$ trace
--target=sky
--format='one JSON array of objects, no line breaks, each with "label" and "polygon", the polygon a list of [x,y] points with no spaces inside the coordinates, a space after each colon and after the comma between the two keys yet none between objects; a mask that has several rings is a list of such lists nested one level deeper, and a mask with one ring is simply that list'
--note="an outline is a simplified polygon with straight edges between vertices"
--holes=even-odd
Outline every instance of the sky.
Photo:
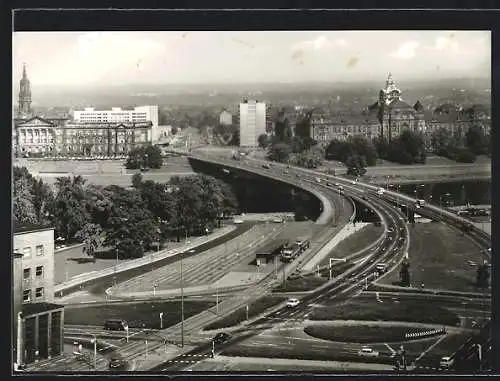
[{"label": "sky", "polygon": [[462,77],[491,78],[491,36],[487,31],[255,31],[149,32],[13,32],[13,79],[16,87],[21,76],[23,62],[27,65],[28,75],[32,83],[41,86],[79,86],[145,84],[259,83],[290,82],[384,80],[391,71],[395,80],[420,79],[444,79]]}]

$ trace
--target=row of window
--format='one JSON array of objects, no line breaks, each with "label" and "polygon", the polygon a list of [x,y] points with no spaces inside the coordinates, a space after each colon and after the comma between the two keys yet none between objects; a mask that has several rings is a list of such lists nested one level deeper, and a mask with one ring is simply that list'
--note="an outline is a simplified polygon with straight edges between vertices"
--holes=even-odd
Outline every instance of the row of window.
[{"label": "row of window", "polygon": [[[23,303],[29,303],[33,300],[32,291],[31,289],[28,289],[23,291]],[[43,287],[39,287],[35,289],[35,300],[38,300],[44,297],[44,289]]]},{"label": "row of window", "polygon": [[[35,276],[38,278],[43,277],[44,270],[42,265],[35,267]],[[28,280],[31,279],[31,268],[24,268],[23,271],[23,278],[24,280]]]},{"label": "row of window", "polygon": [[[28,258],[31,257],[32,253],[32,247],[25,247],[24,249],[23,247],[22,253],[24,258]],[[36,255],[39,256],[43,256],[44,254],[44,246],[42,245],[38,245],[35,247]]]}]

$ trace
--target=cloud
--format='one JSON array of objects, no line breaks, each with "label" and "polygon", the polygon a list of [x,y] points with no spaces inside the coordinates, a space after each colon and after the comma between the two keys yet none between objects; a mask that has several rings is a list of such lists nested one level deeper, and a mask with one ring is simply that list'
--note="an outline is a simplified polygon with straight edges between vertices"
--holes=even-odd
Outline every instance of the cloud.
[{"label": "cloud", "polygon": [[302,41],[292,45],[292,51],[296,51],[300,50],[305,51],[305,50],[314,51],[318,51],[324,48],[326,48],[332,46],[332,44],[329,39],[325,36],[321,35],[311,40]]},{"label": "cloud", "polygon": [[447,36],[442,36],[435,39],[435,42],[433,46],[427,47],[430,51],[431,50],[442,52],[457,53],[460,51],[460,47],[459,42],[454,39],[454,35],[452,33],[450,36],[446,37]]},{"label": "cloud", "polygon": [[403,44],[395,51],[390,54],[391,57],[399,59],[407,60],[412,58],[416,56],[416,51],[419,47],[421,43],[414,41],[408,41]]},{"label": "cloud", "polygon": [[346,40],[341,38],[342,39],[339,39],[335,40],[335,45],[339,47],[345,48],[349,46],[349,45]]}]

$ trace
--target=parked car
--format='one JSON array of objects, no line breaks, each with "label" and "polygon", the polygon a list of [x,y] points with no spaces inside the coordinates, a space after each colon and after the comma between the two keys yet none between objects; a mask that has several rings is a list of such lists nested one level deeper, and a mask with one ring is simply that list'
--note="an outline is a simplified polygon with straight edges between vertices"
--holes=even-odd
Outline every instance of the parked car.
[{"label": "parked car", "polygon": [[279,217],[276,217],[272,219],[272,222],[275,223],[282,223],[284,222],[283,218]]},{"label": "parked car", "polygon": [[234,219],[234,224],[243,224],[244,221],[241,219]]},{"label": "parked car", "polygon": [[298,299],[292,298],[290,299],[289,299],[287,303],[287,307],[291,308],[295,307],[300,303]]},{"label": "parked car", "polygon": [[108,365],[109,369],[125,369],[127,365],[127,361],[121,358],[111,358]]},{"label": "parked car", "polygon": [[231,336],[227,333],[225,332],[221,332],[217,334],[216,334],[213,339],[214,343],[219,344],[221,344],[229,340]]}]

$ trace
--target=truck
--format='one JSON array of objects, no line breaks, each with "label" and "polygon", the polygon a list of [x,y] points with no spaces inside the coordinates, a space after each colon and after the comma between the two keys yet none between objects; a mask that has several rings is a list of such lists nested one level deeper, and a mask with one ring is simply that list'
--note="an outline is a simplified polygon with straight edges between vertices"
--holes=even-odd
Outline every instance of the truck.
[{"label": "truck", "polygon": [[306,239],[301,238],[296,240],[296,245],[297,243],[300,247],[300,251],[303,252],[309,248],[310,246],[310,241]]},{"label": "truck", "polygon": [[281,258],[283,262],[290,262],[294,260],[301,252],[301,246],[297,243],[296,242],[292,244],[293,245],[283,247],[281,251]]},{"label": "truck", "polygon": [[259,266],[263,263],[267,263],[273,260],[275,256],[277,256],[281,253],[283,248],[288,245],[288,240],[284,239],[276,239],[258,248],[256,252],[256,265]]}]

